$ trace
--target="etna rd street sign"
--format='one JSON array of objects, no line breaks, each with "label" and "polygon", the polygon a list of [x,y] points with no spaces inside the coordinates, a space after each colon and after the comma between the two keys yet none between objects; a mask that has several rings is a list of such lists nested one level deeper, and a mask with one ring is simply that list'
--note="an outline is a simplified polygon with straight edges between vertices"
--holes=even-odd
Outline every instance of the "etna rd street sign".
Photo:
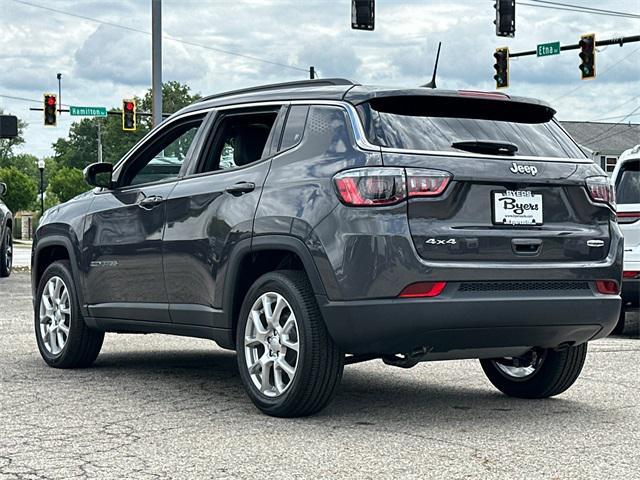
[{"label": "etna rd street sign", "polygon": [[537,56],[540,57],[560,54],[560,42],[553,42],[551,43],[541,44],[537,45]]},{"label": "etna rd street sign", "polygon": [[97,107],[75,106],[70,106],[70,116],[82,116],[103,117],[107,117],[107,109],[104,107]]}]

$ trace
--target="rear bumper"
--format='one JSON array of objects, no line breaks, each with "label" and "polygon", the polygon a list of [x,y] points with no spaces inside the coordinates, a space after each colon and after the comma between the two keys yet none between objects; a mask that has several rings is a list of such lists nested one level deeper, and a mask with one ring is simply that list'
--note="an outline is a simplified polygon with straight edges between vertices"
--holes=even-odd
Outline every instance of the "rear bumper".
[{"label": "rear bumper", "polygon": [[516,355],[532,347],[554,348],[566,344],[578,344],[608,335],[617,323],[621,302],[620,297],[592,294],[571,296],[539,295],[515,298],[509,296],[441,297],[430,299],[388,299],[357,301],[329,301],[325,295],[317,297],[328,331],[336,343],[348,353],[361,354],[387,354],[411,352],[416,350],[429,351],[432,359],[477,358],[500,356]]}]

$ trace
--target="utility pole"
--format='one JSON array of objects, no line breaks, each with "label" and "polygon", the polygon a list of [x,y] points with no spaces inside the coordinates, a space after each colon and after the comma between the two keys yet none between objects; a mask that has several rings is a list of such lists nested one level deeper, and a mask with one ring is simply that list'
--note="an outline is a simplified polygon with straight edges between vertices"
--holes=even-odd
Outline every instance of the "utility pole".
[{"label": "utility pole", "polygon": [[102,152],[101,131],[101,120],[97,118],[97,147],[98,161],[100,164],[103,160],[102,159]]},{"label": "utility pole", "polygon": [[161,16],[161,8],[162,10],[161,0],[152,0],[152,116],[153,126],[159,125],[162,121],[162,54],[161,47],[162,39]]},{"label": "utility pole", "polygon": [[62,111],[61,108],[62,108],[61,97],[61,79],[62,75],[61,73],[57,73],[58,87],[58,111],[59,115]]}]

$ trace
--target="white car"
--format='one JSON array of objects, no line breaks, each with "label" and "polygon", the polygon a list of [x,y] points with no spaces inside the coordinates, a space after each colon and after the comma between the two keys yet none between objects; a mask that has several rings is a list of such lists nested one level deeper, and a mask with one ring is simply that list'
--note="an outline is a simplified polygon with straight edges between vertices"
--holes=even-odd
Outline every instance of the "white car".
[{"label": "white car", "polygon": [[624,268],[622,290],[623,304],[618,325],[613,333],[621,333],[624,329],[625,313],[630,309],[638,309],[640,305],[640,145],[624,152],[618,160],[612,178],[616,193],[617,211],[618,222],[624,236]]}]

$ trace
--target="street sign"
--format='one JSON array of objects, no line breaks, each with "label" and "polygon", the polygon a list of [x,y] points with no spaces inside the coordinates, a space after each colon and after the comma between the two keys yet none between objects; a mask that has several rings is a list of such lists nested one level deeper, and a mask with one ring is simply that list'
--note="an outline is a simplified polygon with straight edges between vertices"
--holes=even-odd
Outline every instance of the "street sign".
[{"label": "street sign", "polygon": [[107,109],[104,107],[97,107],[75,106],[70,106],[70,116],[82,116],[103,117],[107,117]]},{"label": "street sign", "polygon": [[541,44],[537,45],[537,57],[541,57],[560,54],[560,42],[550,42],[552,43]]}]

